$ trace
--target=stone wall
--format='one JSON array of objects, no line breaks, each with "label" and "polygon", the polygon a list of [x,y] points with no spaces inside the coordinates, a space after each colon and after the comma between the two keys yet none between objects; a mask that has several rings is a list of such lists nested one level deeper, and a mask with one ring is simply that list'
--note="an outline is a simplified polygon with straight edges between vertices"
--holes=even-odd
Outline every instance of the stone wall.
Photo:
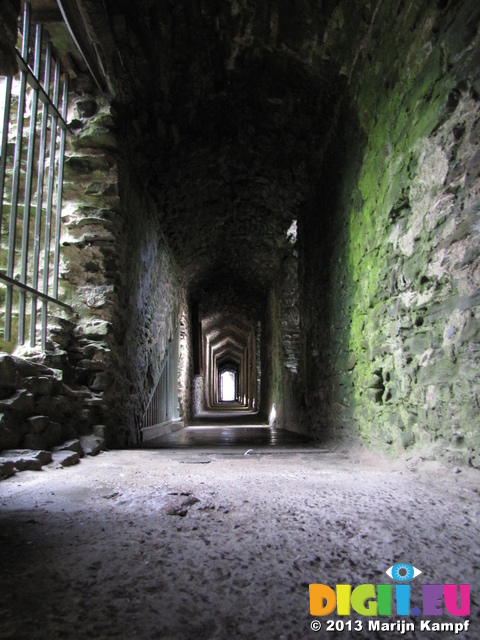
[{"label": "stone wall", "polygon": [[105,99],[85,90],[80,90],[72,95],[71,123],[76,135],[70,137],[66,155],[62,223],[61,295],[71,300],[76,316],[71,340],[65,348],[64,378],[68,381],[85,386],[93,395],[93,399],[84,409],[87,419],[95,421],[99,420],[107,426],[106,435],[109,446],[118,446],[126,442],[126,420],[121,408],[124,403],[126,391],[124,340],[124,309],[122,296],[125,283],[123,267],[125,260],[124,214],[119,195],[119,158],[117,138],[110,103]]},{"label": "stone wall", "polygon": [[14,75],[17,70],[17,66],[15,50],[15,45],[17,37],[17,18],[20,11],[20,0],[3,0],[0,6],[0,76]]},{"label": "stone wall", "polygon": [[[122,345],[118,292],[122,285],[119,265],[123,258],[122,227],[117,186],[118,179],[116,150],[117,146],[110,106],[106,100],[95,95],[90,79],[77,71],[71,83],[68,122],[75,134],[67,137],[63,199],[59,297],[73,307],[72,315],[50,303],[46,351],[24,347],[14,349],[15,355],[2,354],[0,360],[0,387],[1,409],[0,450],[15,447],[52,448],[69,439],[96,431],[107,437],[109,445],[124,443],[124,422],[111,407],[118,407],[124,396],[124,363]],[[0,74],[12,74],[16,71],[15,46],[20,2],[6,1],[0,7]]]},{"label": "stone wall", "polygon": [[83,393],[79,390],[74,391],[57,378],[54,371],[44,365],[32,363],[18,357],[2,353],[0,360],[0,450],[20,448],[43,449],[55,447],[64,441],[82,434],[81,405],[88,393]]},{"label": "stone wall", "polygon": [[69,360],[74,362],[74,375],[101,399],[110,446],[121,446],[139,441],[144,411],[157,380],[169,340],[173,339],[186,305],[179,275],[161,234],[155,209],[148,197],[137,170],[129,155],[131,129],[119,127],[110,103],[83,92],[75,101],[73,125],[77,132],[67,155],[64,222],[68,235],[64,237],[65,287],[75,291],[74,304],[78,319],[74,332],[75,343],[69,348]]},{"label": "stone wall", "polygon": [[203,410],[204,406],[204,378],[200,375],[195,375],[193,379],[192,392],[193,397],[192,400],[192,407],[193,415],[197,415]]},{"label": "stone wall", "polygon": [[[0,389],[6,412],[18,406],[23,440],[30,433],[29,418],[46,416],[56,424],[56,416],[37,412],[54,398],[72,398],[64,423],[84,432],[103,422],[110,447],[138,441],[140,422],[170,339],[180,322],[182,346],[180,377],[183,418],[191,417],[193,398],[192,329],[187,297],[204,303],[204,317],[235,336],[250,335],[261,320],[261,403],[265,418],[276,404],[277,425],[310,433],[319,441],[330,438],[355,439],[395,452],[422,445],[451,459],[480,465],[478,362],[479,343],[480,81],[479,5],[474,0],[380,1],[376,3],[342,0],[321,5],[300,1],[294,21],[284,2],[263,7],[241,2],[213,13],[206,2],[193,16],[184,2],[174,12],[159,4],[146,13],[109,0],[100,11],[113,30],[104,40],[110,87],[116,92],[115,109],[80,78],[74,85],[71,127],[77,132],[67,151],[61,292],[74,306],[74,317],[56,316],[51,326],[47,353],[32,356],[52,370],[26,376],[17,367],[16,386]],[[0,8],[1,42],[10,43],[16,3],[7,0]],[[298,242],[294,246],[287,232],[294,218],[298,220]],[[226,283],[238,290],[238,309],[231,306]],[[3,65],[14,65],[10,45],[0,55]],[[27,378],[49,378],[41,389]]]},{"label": "stone wall", "polygon": [[[192,352],[192,344],[193,343],[191,314],[188,306],[185,302],[182,305],[182,311],[180,321],[180,349],[179,372],[180,417],[187,423],[195,413],[197,408],[196,401],[196,397],[194,394],[193,387],[194,385],[199,393],[204,392],[198,388],[196,377],[194,377],[194,370]],[[201,405],[202,396],[198,399]]]},{"label": "stone wall", "polygon": [[[136,174],[124,159],[121,184],[122,205],[124,212],[125,236],[128,242],[128,249],[123,267],[125,278],[125,296],[123,300],[126,332],[125,340],[129,390],[126,410],[130,441],[134,441],[149,397],[158,379],[161,365],[169,342],[174,337],[176,328],[180,325],[181,342],[186,346],[188,342],[189,329],[184,317],[186,306],[185,294],[179,273],[161,234],[154,207],[142,187],[141,182],[135,178]],[[184,394],[185,385],[189,385],[190,367],[189,357],[184,357],[181,372],[181,417],[187,416],[190,410]]]},{"label": "stone wall", "polygon": [[[73,315],[60,313],[50,305],[49,332],[46,351],[23,349],[16,352],[28,360],[15,359],[15,364],[26,369],[35,363],[40,372],[13,377],[7,386],[0,386],[5,412],[0,448],[31,445],[47,447],[59,445],[64,438],[91,432],[96,424],[105,424],[104,433],[109,446],[121,446],[138,440],[141,421],[148,397],[156,381],[167,343],[179,323],[182,298],[178,276],[159,231],[154,212],[135,179],[135,172],[128,169],[126,156],[119,151],[118,136],[110,103],[95,94],[88,84],[78,84],[71,95],[69,121],[75,135],[69,136],[66,154],[62,222],[62,250],[59,296],[73,306]],[[43,382],[38,391],[29,392],[34,382],[28,379],[36,375]],[[15,421],[17,425],[15,437],[11,432]],[[4,360],[6,366],[11,367],[12,360]]]},{"label": "stone wall", "polygon": [[[259,411],[262,421],[267,421],[273,407],[276,413],[276,404],[282,404],[281,399],[281,387],[279,377],[283,365],[282,356],[281,341],[279,325],[279,313],[277,297],[274,290],[271,290],[262,319],[262,329],[260,350],[261,373]],[[280,414],[277,423],[278,425],[281,420]]]},{"label": "stone wall", "polygon": [[[479,467],[480,440],[479,421],[480,395],[478,369],[480,328],[479,319],[480,252],[478,238],[480,207],[479,135],[480,101],[479,6],[474,2],[429,4],[399,5],[394,26],[390,20],[390,6],[381,7],[351,75],[348,93],[340,96],[335,143],[327,151],[330,167],[324,169],[315,200],[304,219],[302,229],[302,274],[305,323],[306,421],[318,440],[327,437],[359,438],[373,446],[396,452],[413,446],[425,446],[432,455],[443,455],[450,461],[463,461]],[[325,299],[319,298],[322,291],[329,292]],[[316,295],[312,306],[307,300]]]},{"label": "stone wall", "polygon": [[282,401],[281,420],[280,425],[289,430],[302,433],[309,433],[300,418],[302,399],[300,355],[300,319],[298,269],[298,255],[296,245],[296,221],[294,221],[287,235],[282,263],[282,276],[279,280],[280,286],[280,304],[279,311],[280,317],[282,360],[282,390],[281,395]]},{"label": "stone wall", "polygon": [[298,259],[295,238],[290,235],[285,238],[281,268],[276,285],[270,292],[264,318],[261,347],[262,367],[260,411],[266,420],[275,404],[275,425],[280,428],[302,433],[308,433],[308,427],[300,420],[302,399],[300,363],[300,321],[298,275]]},{"label": "stone wall", "polygon": [[16,347],[14,357],[2,355],[2,365],[8,373],[12,368],[17,372],[10,379],[3,374],[0,385],[4,414],[0,449],[15,447],[50,448],[60,445],[65,439],[92,433],[97,425],[103,425],[102,430],[110,446],[124,442],[124,421],[118,409],[125,393],[121,327],[116,321],[120,316],[118,293],[123,279],[118,266],[123,259],[122,226],[117,188],[118,181],[116,143],[110,106],[103,98],[96,98],[88,78],[79,76],[74,82],[70,96],[69,124],[75,134],[67,137],[63,197],[59,298],[72,306],[72,314],[50,303],[46,350]]}]

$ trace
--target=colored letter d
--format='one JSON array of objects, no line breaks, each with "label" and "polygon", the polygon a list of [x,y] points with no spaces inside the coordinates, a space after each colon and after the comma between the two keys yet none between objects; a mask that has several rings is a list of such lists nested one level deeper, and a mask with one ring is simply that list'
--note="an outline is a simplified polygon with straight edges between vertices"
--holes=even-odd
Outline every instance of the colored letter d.
[{"label": "colored letter d", "polygon": [[310,602],[310,614],[314,616],[324,616],[333,612],[336,605],[336,595],[334,590],[328,586],[323,584],[309,584]]}]

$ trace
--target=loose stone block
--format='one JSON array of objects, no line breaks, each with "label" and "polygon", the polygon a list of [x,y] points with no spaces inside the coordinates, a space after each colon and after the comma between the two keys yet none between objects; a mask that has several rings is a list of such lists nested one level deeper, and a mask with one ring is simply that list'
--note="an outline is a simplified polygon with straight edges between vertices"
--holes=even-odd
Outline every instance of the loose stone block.
[{"label": "loose stone block", "polygon": [[31,470],[34,471],[40,471],[42,468],[42,463],[37,458],[29,456],[19,456],[21,457],[16,457],[11,460],[14,462],[15,468],[19,471]]},{"label": "loose stone block", "polygon": [[74,439],[66,442],[61,445],[57,446],[53,448],[54,453],[65,451],[72,451],[77,453],[80,458],[84,456],[84,451],[81,444],[80,440]]},{"label": "loose stone block", "polygon": [[102,438],[95,435],[89,435],[85,436],[80,436],[80,442],[83,450],[86,455],[95,456],[99,454],[105,447],[105,440]]},{"label": "loose stone block", "polygon": [[61,451],[55,452],[52,456],[52,461],[56,466],[67,467],[75,465],[79,463],[80,459],[79,454],[72,451],[67,450],[65,451]]},{"label": "loose stone block", "polygon": [[16,368],[14,359],[9,355],[3,354],[5,355],[0,355],[0,387],[7,389],[15,389],[19,387],[21,383],[21,378],[18,373]]},{"label": "loose stone block", "polygon": [[4,479],[13,476],[15,473],[15,466],[13,461],[0,457],[0,479]]}]

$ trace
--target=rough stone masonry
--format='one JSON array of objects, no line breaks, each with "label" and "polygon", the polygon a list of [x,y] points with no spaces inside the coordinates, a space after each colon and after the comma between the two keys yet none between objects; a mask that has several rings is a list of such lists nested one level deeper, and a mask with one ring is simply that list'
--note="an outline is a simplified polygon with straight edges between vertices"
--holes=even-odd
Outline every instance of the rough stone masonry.
[{"label": "rough stone masonry", "polygon": [[[193,390],[213,388],[193,351],[192,308],[198,306],[202,326],[212,327],[227,341],[256,345],[250,380],[259,379],[260,420],[266,421],[274,405],[277,425],[304,433],[317,441],[357,441],[395,455],[415,447],[455,465],[479,465],[479,317],[480,59],[478,2],[380,0],[366,3],[342,0],[259,3],[234,0],[219,7],[211,1],[142,4],[106,0],[101,7],[87,0],[79,0],[83,37],[93,47],[104,90],[83,73],[72,80],[69,122],[74,132],[67,146],[61,291],[74,308],[72,316],[54,320],[47,354],[14,353],[57,371],[38,375],[50,380],[48,393],[32,390],[22,377],[1,387],[7,423],[15,405],[21,407],[16,440],[34,434],[32,419],[43,416],[80,436],[103,424],[108,445],[119,447],[138,442],[144,413],[175,330],[180,325],[182,346],[179,364],[180,415],[188,423],[198,402]],[[8,0],[0,8],[2,73],[9,73],[16,62],[12,51],[18,3]],[[11,422],[1,430],[0,447],[10,446]],[[49,414],[43,405],[55,406],[59,416]]]}]

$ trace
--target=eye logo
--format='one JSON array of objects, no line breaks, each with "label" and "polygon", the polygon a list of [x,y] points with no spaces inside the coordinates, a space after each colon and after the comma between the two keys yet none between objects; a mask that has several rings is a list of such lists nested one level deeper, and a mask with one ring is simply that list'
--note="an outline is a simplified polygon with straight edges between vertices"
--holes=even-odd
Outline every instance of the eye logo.
[{"label": "eye logo", "polygon": [[[411,564],[397,563],[388,568],[386,573],[396,584],[360,584],[354,588],[349,584],[337,584],[335,590],[324,584],[309,584],[310,602],[310,613],[314,616],[325,616],[331,614],[336,608],[338,616],[350,616],[352,608],[360,616],[391,616],[394,602],[397,616],[442,616],[445,610],[453,616],[470,616],[470,584],[422,584],[422,609],[411,606],[411,581],[423,573]],[[403,626],[391,630],[401,630],[402,636],[410,623],[408,630],[414,630],[413,623],[402,622]],[[369,626],[370,630],[387,630],[388,623],[381,627],[380,623],[376,626]],[[430,630],[448,630],[439,623],[435,623],[436,627]],[[465,621],[465,631],[468,627],[469,621]],[[454,623],[444,623],[450,625]]]},{"label": "eye logo", "polygon": [[405,583],[410,581],[419,576],[422,572],[413,566],[408,564],[398,563],[391,566],[386,572],[388,576],[397,582],[401,583]]}]

